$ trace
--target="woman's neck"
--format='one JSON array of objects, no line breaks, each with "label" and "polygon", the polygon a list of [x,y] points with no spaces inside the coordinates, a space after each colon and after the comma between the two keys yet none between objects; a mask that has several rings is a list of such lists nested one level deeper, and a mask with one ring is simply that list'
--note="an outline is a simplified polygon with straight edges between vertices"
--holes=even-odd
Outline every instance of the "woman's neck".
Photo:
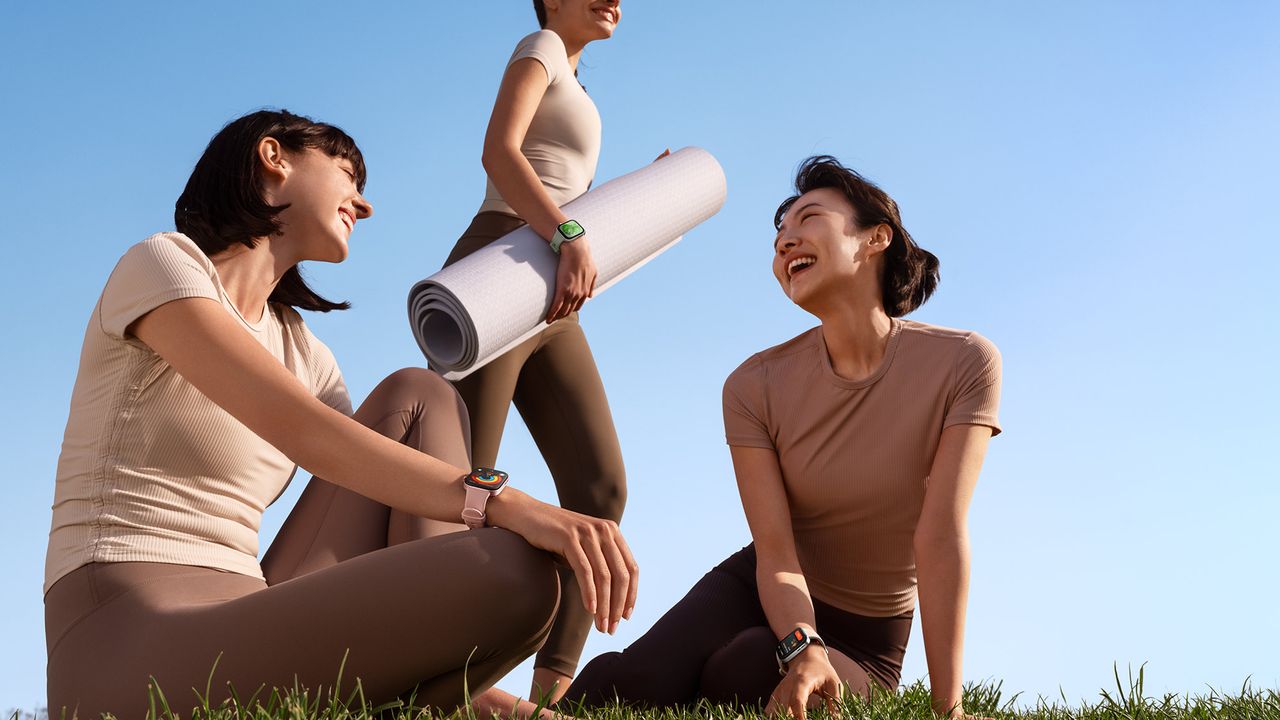
[{"label": "woman's neck", "polygon": [[210,258],[218,272],[219,279],[230,300],[245,320],[256,324],[261,318],[267,301],[284,272],[296,263],[285,263],[272,253],[270,238],[258,238],[253,248],[238,244],[232,246]]},{"label": "woman's neck", "polygon": [[571,34],[549,24],[547,28],[557,34],[560,38],[565,47],[569,64],[572,70],[576,73],[581,54],[587,43],[573,38]]},{"label": "woman's neck", "polygon": [[828,308],[819,316],[822,322],[822,332],[833,371],[842,378],[856,381],[871,376],[882,364],[892,328],[892,321],[879,302],[851,302]]}]

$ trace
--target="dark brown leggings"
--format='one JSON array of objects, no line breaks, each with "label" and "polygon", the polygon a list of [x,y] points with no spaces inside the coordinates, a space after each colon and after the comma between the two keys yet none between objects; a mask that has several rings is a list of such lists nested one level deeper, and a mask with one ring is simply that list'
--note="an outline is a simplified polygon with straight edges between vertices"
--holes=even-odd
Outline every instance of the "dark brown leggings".
[{"label": "dark brown leggings", "polygon": [[[85,719],[109,710],[121,717],[142,717],[146,706],[148,677],[154,677],[174,710],[185,715],[196,703],[193,687],[203,693],[217,660],[211,686],[214,704],[228,696],[228,682],[243,699],[262,687],[292,688],[296,682],[314,693],[333,686],[345,657],[341,693],[345,699],[359,678],[364,697],[374,705],[414,694],[415,703],[448,710],[462,703],[464,676],[473,695],[488,687],[539,647],[548,633],[558,603],[558,582],[552,558],[506,530],[491,528],[427,537],[452,528],[444,523],[424,522],[320,479],[312,479],[261,563],[267,580],[200,567],[150,563],[93,563],[58,580],[45,597],[50,717],[59,717],[63,707]],[[459,466],[468,466],[466,410],[451,385],[426,369],[401,370],[379,383],[354,418],[388,436]]]},{"label": "dark brown leggings", "polygon": [[[591,708],[619,701],[644,707],[668,707],[686,705],[705,698],[713,702],[763,706],[781,679],[774,654],[777,641],[761,606],[755,577],[756,561],[754,545],[747,546],[710,571],[644,635],[623,651],[603,654],[588,662],[561,701],[561,708],[574,709],[580,702]],[[868,617],[844,611],[814,599],[816,629],[827,644],[851,658],[862,671],[855,677],[842,677],[852,691],[867,694],[872,684],[896,690],[912,620],[910,613],[894,617]]]},{"label": "dark brown leggings", "polygon": [[[582,514],[620,521],[627,495],[622,455],[603,384],[575,312],[455,384],[471,415],[472,458],[478,466],[495,466],[508,411],[513,401],[543,457],[554,480],[562,507]],[[570,568],[561,567],[560,576],[564,598],[549,637],[535,659],[535,667],[544,667],[566,675],[574,675],[592,620],[580,601],[577,581]],[[495,212],[479,213],[446,260],[447,266],[525,224],[517,217]]]}]

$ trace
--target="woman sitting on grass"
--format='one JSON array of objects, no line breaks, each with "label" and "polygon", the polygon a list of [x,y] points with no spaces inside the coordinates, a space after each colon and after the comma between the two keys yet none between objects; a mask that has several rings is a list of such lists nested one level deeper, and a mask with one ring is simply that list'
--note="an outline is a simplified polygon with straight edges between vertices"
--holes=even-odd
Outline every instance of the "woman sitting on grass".
[{"label": "woman sitting on grass", "polygon": [[791,301],[817,317],[822,325],[751,357],[729,376],[724,389],[725,427],[741,497],[754,542],[713,569],[646,634],[621,653],[604,654],[586,665],[565,699],[603,705],[614,700],[657,706],[685,704],[700,699],[763,705],[802,717],[807,704],[838,699],[843,687],[866,696],[873,686],[896,689],[917,598],[917,580],[934,709],[941,714],[961,718],[962,641],[968,579],[967,509],[990,438],[996,433],[1001,359],[994,345],[978,334],[901,319],[929,299],[938,281],[938,259],[918,247],[903,227],[896,203],[882,190],[828,156],[806,160],[797,175],[796,195],[783,202],[775,217],[773,273]]},{"label": "woman sitting on grass", "polygon": [[[556,613],[559,592],[552,552],[566,559],[578,575],[584,602],[601,623],[614,623],[635,600],[634,562],[615,524],[542,503],[512,488],[497,494],[503,474],[485,469],[470,472],[466,408],[448,382],[424,369],[398,370],[379,384],[354,414],[334,356],[308,329],[295,308],[324,311],[348,307],[319,297],[301,280],[298,262],[345,260],[353,225],[373,212],[362,194],[366,172],[360,150],[341,129],[284,112],[261,111],[233,121],[212,139],[175,207],[176,232],[160,233],[130,248],[110,276],[88,324],[58,471],[45,582],[49,715],[142,717],[152,677],[175,711],[186,713],[210,679],[215,706],[233,689],[244,699],[261,689],[303,687],[318,693],[344,670],[344,699],[359,679],[364,699],[376,705],[412,694],[417,703],[448,711],[463,701],[464,679],[480,709],[511,710],[515,698],[485,689],[540,646]],[[257,533],[264,507],[281,494],[297,463],[315,474],[259,566]],[[458,521],[465,509],[471,526],[498,526],[427,538],[427,519]]]}]

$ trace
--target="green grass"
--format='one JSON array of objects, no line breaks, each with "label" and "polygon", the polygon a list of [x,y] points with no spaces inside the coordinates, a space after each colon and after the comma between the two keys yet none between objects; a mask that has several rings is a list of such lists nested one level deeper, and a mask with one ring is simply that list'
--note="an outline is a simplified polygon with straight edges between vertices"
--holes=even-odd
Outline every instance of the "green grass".
[{"label": "green grass", "polygon": [[[1149,696],[1144,692],[1145,676],[1141,669],[1123,679],[1117,671],[1115,689],[1100,691],[1097,701],[1073,707],[1064,699],[1028,702],[1015,695],[1007,697],[999,683],[967,686],[964,705],[970,713],[1006,720],[1197,720],[1209,718],[1231,720],[1280,720],[1280,691],[1253,689],[1247,681],[1235,695],[1211,689],[1203,694]],[[278,689],[244,698],[232,694],[232,699],[217,706],[206,703],[193,709],[171,707],[163,691],[153,686],[147,720],[436,720],[478,720],[469,707],[448,715],[392,704],[375,707],[364,701],[358,681],[351,693],[343,698],[328,692],[314,693],[302,688]],[[842,720],[934,720],[927,687],[919,681],[894,693],[881,693],[869,700],[847,696],[842,703]],[[578,717],[597,720],[764,720],[761,712],[703,703],[685,710],[641,711],[618,707],[575,713]],[[44,712],[29,713],[14,711],[8,720],[45,720]],[[824,710],[810,712],[810,720],[832,720]]]}]

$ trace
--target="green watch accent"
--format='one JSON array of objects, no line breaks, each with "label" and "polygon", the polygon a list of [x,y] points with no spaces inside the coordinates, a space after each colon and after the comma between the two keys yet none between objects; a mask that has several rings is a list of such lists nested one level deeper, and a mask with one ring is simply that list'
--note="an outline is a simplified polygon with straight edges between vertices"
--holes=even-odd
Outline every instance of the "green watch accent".
[{"label": "green watch accent", "polygon": [[568,220],[558,226],[551,240],[551,249],[559,255],[562,243],[574,241],[585,234],[585,229],[575,220]]}]

